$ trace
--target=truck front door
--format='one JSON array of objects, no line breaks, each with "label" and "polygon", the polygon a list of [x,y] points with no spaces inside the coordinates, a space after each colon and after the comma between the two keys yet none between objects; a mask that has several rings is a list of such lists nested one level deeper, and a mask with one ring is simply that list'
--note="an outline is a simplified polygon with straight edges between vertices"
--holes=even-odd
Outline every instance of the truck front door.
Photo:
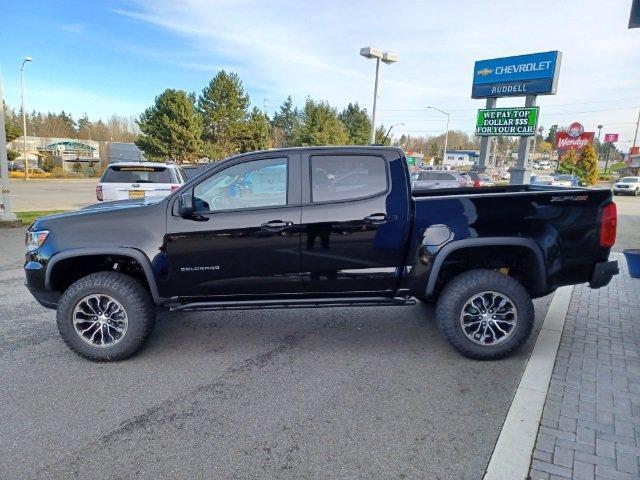
[{"label": "truck front door", "polygon": [[254,155],[232,163],[226,168],[204,179],[192,188],[196,212],[189,218],[182,218],[174,212],[169,217],[165,244],[168,267],[170,296],[196,297],[245,296],[299,292],[302,284],[300,269],[300,156],[296,151],[289,154],[278,153]]}]

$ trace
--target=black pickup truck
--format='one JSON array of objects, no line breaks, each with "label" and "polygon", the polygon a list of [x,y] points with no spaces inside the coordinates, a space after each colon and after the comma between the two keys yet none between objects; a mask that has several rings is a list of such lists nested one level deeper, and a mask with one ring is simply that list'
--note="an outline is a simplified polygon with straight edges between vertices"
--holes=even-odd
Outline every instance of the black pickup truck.
[{"label": "black pickup truck", "polygon": [[449,342],[462,354],[475,359],[497,359],[510,353],[528,339],[534,320],[532,298],[546,295],[563,285],[589,282],[592,288],[604,287],[618,271],[617,263],[607,260],[615,239],[617,215],[609,190],[522,185],[413,191],[403,150],[389,147],[318,147],[274,150],[234,156],[210,168],[165,199],[136,199],[94,205],[80,210],[37,219],[27,230],[26,285],[43,307],[57,308],[57,323],[62,338],[71,349],[89,359],[103,361],[126,359],[139,349],[152,329],[157,305],[174,311],[363,306],[400,306],[435,301],[438,325]]}]

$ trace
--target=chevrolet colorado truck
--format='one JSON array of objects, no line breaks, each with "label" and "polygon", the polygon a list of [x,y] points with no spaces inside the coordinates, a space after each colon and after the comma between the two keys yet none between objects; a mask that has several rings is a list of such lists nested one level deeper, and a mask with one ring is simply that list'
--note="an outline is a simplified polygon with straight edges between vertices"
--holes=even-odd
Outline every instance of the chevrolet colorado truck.
[{"label": "chevrolet colorado truck", "polygon": [[63,341],[80,356],[97,361],[123,360],[138,351],[151,331],[158,306],[174,311],[369,306],[406,306],[418,301],[435,302],[437,323],[444,336],[459,353],[475,359],[499,359],[518,348],[530,334],[534,320],[533,298],[547,295],[560,286],[588,282],[592,288],[603,287],[618,271],[617,262],[607,260],[616,235],[617,212],[610,190],[526,185],[411,190],[411,179],[402,149],[369,146],[294,148],[240,154],[215,164],[166,198],[145,198],[104,203],[35,220],[26,233],[26,285],[40,304],[57,310],[57,325]]}]

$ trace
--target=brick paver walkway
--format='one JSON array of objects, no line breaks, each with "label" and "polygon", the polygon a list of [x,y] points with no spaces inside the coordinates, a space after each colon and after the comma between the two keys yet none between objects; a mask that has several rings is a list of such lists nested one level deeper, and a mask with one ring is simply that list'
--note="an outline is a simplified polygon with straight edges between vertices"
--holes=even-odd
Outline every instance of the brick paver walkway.
[{"label": "brick paver walkway", "polygon": [[530,474],[531,480],[570,478],[577,479],[640,479],[640,279],[632,279],[628,274],[624,258],[620,255],[618,259],[622,272],[606,287],[595,291],[582,284],[574,288],[534,451]]}]

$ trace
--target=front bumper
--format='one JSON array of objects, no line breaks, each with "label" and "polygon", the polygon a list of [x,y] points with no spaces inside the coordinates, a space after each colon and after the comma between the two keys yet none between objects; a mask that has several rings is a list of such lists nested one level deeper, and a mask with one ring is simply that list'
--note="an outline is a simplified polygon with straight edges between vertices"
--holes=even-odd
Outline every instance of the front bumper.
[{"label": "front bumper", "polygon": [[600,262],[596,264],[589,283],[589,286],[594,289],[600,288],[605,286],[609,284],[613,276],[619,273],[618,261],[607,261],[605,262]]},{"label": "front bumper", "polygon": [[35,260],[27,260],[24,267],[25,277],[24,284],[37,301],[46,308],[56,309],[61,293],[57,291],[45,288],[45,267],[43,263]]}]

